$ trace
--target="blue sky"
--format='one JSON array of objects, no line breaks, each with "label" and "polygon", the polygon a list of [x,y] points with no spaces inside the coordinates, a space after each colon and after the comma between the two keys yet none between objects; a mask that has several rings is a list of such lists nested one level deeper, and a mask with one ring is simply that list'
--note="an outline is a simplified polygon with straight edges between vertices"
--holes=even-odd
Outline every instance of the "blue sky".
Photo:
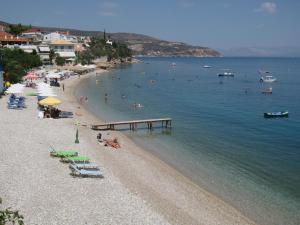
[{"label": "blue sky", "polygon": [[167,40],[180,41],[196,45],[207,46],[215,48],[250,47],[300,46],[300,1],[294,0],[261,1],[257,0],[177,0],[147,0],[56,0],[1,0],[0,15],[0,20],[15,23],[23,23],[42,26],[67,27],[88,30],[101,30],[105,29],[109,32],[133,32],[152,36]]}]

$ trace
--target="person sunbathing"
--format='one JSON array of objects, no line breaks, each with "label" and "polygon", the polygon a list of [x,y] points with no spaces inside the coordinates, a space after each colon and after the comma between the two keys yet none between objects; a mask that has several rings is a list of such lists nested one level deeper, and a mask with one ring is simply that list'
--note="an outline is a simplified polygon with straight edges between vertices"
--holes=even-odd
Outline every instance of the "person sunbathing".
[{"label": "person sunbathing", "polygon": [[103,140],[105,141],[105,146],[109,146],[118,149],[116,148],[120,148],[120,144],[118,142],[117,138],[113,138],[115,139],[107,139]]}]

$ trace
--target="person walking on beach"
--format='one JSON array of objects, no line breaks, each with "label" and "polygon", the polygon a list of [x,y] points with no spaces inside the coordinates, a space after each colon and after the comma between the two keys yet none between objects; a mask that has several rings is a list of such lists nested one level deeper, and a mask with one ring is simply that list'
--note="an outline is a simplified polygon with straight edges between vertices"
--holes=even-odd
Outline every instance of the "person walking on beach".
[{"label": "person walking on beach", "polygon": [[65,86],[64,88],[64,82],[62,85],[63,93],[64,91]]}]

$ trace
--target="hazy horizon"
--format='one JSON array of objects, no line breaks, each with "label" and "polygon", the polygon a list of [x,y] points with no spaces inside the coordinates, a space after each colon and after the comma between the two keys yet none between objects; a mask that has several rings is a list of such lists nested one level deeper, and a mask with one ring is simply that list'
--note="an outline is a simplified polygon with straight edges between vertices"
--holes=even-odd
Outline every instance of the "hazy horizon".
[{"label": "hazy horizon", "polygon": [[134,0],[123,1],[117,0],[91,0],[87,3],[76,1],[62,1],[54,0],[50,2],[43,0],[37,2],[33,0],[13,0],[3,2],[0,11],[0,20],[11,23],[33,24],[33,26],[56,27],[84,30],[106,31],[110,33],[121,32],[142,34],[165,40],[182,42],[193,45],[209,47],[215,49],[227,50],[241,48],[276,48],[280,47],[296,48],[300,47],[300,30],[298,24],[300,20],[300,1],[292,0],[262,1],[258,0],[248,1],[239,1],[229,0],[223,1],[169,0],[161,2],[156,1],[146,2]]}]

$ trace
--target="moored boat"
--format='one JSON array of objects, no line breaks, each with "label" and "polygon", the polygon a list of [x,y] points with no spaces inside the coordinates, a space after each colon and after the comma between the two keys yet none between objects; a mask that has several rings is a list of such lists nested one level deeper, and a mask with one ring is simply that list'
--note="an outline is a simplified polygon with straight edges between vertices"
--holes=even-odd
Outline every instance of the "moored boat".
[{"label": "moored boat", "polygon": [[219,77],[234,77],[234,73],[232,72],[226,72],[218,74]]},{"label": "moored boat", "polygon": [[272,94],[272,87],[268,88],[262,91],[263,94]]},{"label": "moored boat", "polygon": [[281,112],[270,112],[264,113],[264,117],[266,118],[270,118],[283,117],[287,117],[289,116],[289,112],[287,111],[283,111]]},{"label": "moored boat", "polygon": [[203,65],[203,68],[212,68],[212,66],[208,65]]},{"label": "moored boat", "polygon": [[267,76],[263,77],[263,75],[260,79],[261,82],[265,82],[270,83],[275,82],[277,79],[275,77],[271,76]]}]

